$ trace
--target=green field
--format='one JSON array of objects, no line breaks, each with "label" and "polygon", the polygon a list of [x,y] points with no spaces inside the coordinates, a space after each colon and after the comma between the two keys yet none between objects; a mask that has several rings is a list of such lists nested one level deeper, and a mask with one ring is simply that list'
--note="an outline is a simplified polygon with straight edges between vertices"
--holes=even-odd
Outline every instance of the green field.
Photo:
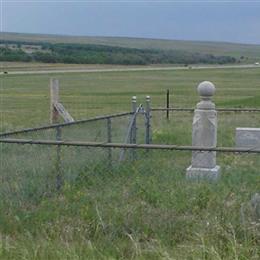
[{"label": "green field", "polygon": [[31,34],[7,33],[1,33],[1,38],[7,41],[16,41],[39,42],[62,43],[96,44],[125,47],[129,48],[150,49],[173,50],[180,50],[192,52],[197,52],[206,54],[223,55],[229,55],[238,58],[242,56],[250,58],[248,62],[259,61],[260,57],[260,45],[241,44],[231,43],[216,42],[190,41],[172,40],[150,39],[135,38],[113,37],[102,37],[72,36],[53,35]]},{"label": "green field", "polygon": [[92,73],[71,73],[35,75],[1,75],[1,99],[2,123],[3,130],[37,126],[45,124],[49,122],[49,81],[51,77],[57,77],[60,81],[61,95],[61,101],[70,112],[76,119],[81,119],[97,115],[108,114],[114,112],[129,111],[131,104],[131,96],[136,95],[140,103],[144,103],[146,95],[150,95],[152,100],[152,107],[165,106],[165,93],[168,88],[171,94],[171,106],[184,107],[194,107],[199,99],[195,89],[198,83],[204,80],[210,80],[216,85],[217,89],[214,99],[218,107],[260,107],[260,68],[249,69],[190,70],[168,71],[112,72]]},{"label": "green field", "polygon": [[[260,234],[259,221],[255,217],[249,202],[253,193],[260,191],[260,164],[259,155],[241,154],[218,154],[218,163],[221,167],[222,177],[218,183],[198,182],[190,182],[185,179],[185,169],[190,165],[191,153],[182,151],[137,151],[137,160],[130,162],[131,152],[126,152],[126,161],[118,163],[120,150],[116,149],[112,151],[112,166],[108,161],[108,150],[99,148],[93,149],[82,147],[62,147],[60,151],[61,156],[60,171],[57,170],[57,147],[51,146],[0,144],[1,150],[0,216],[0,259],[7,259],[206,259],[260,259]],[[33,75],[1,75],[1,131],[5,131],[48,124],[49,120],[49,78],[54,77],[60,80],[62,103],[76,119],[131,110],[131,96],[137,95],[139,103],[144,103],[146,95],[151,95],[152,107],[164,107],[166,90],[170,89],[172,107],[194,107],[199,100],[196,90],[198,83],[204,80],[210,80],[215,84],[217,89],[214,99],[217,107],[260,107],[260,68],[249,69],[219,69],[160,71],[73,73]],[[191,135],[192,113],[182,112],[171,113],[169,123],[165,119],[165,113],[155,111],[152,116],[153,143],[191,145]],[[218,146],[233,146],[235,126],[260,127],[260,113],[218,113]],[[101,121],[62,129],[63,140],[78,140],[106,142],[106,122]],[[112,142],[122,142],[125,137],[129,117],[112,120]],[[45,130],[13,137],[32,139],[55,139],[55,130]],[[59,193],[55,189],[55,178],[61,170],[65,182]],[[139,143],[143,142],[144,123],[140,117],[138,121]]]}]

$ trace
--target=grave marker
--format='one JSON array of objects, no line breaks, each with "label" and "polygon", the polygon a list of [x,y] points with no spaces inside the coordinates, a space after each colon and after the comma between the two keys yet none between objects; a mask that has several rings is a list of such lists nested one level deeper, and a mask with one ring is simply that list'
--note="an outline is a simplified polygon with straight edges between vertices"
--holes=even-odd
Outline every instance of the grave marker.
[{"label": "grave marker", "polygon": [[[192,135],[192,145],[199,147],[209,147],[211,148],[216,147],[217,141],[217,112],[215,109],[215,104],[211,100],[211,99],[215,92],[215,86],[211,82],[205,81],[200,83],[198,87],[198,92],[201,98],[201,102],[198,103],[194,113]],[[192,161],[191,166],[187,168],[186,173],[186,177],[189,179],[204,179],[215,180],[219,178],[220,172],[220,167],[216,163],[216,152],[194,151],[192,153]]]},{"label": "grave marker", "polygon": [[260,148],[260,128],[236,128],[236,147],[245,147]]}]

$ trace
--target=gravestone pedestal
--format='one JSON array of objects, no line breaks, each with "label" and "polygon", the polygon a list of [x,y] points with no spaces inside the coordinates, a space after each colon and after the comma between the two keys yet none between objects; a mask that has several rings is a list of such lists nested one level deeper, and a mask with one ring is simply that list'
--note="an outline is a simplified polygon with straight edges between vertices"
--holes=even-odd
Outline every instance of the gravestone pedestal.
[{"label": "gravestone pedestal", "polygon": [[[216,147],[217,143],[217,113],[215,109],[215,104],[211,101],[211,97],[212,97],[215,91],[214,85],[210,82],[205,81],[199,84],[198,88],[198,92],[202,100],[198,103],[195,111],[193,120],[192,141],[192,145],[196,147],[207,147],[209,148]],[[220,167],[216,165],[216,152],[206,151],[192,151],[192,159],[191,166],[188,167],[186,171],[186,177],[189,179],[199,179],[218,180],[220,173]]]},{"label": "gravestone pedestal", "polygon": [[188,167],[186,171],[186,175],[187,179],[192,179],[197,180],[202,179],[206,179],[214,181],[218,179],[220,175],[220,166],[217,165],[213,168],[196,168],[191,165],[191,166]]}]

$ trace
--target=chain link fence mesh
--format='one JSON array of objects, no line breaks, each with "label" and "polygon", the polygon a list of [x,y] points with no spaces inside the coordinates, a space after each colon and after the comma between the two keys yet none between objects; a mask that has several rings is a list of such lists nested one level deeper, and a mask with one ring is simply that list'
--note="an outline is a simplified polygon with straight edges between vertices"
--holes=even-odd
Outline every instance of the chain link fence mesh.
[{"label": "chain link fence mesh", "polygon": [[[2,196],[13,196],[21,199],[25,196],[33,198],[56,189],[57,179],[60,175],[63,183],[71,183],[85,179],[88,175],[93,176],[98,179],[117,171],[122,172],[129,170],[129,175],[134,172],[143,175],[151,176],[154,174],[159,175],[163,178],[164,173],[179,176],[178,178],[185,179],[186,168],[191,164],[191,151],[181,151],[137,149],[127,149],[128,156],[125,156],[121,162],[118,155],[124,150],[123,148],[85,147],[78,147],[73,145],[65,146],[54,145],[18,144],[11,144],[1,143],[1,149],[2,153],[1,160],[1,186]],[[238,172],[239,178],[248,178],[247,174],[254,177],[259,185],[259,176],[260,162],[258,154],[222,153],[218,153],[217,160],[222,169],[222,173],[224,176]],[[133,150],[137,156],[132,159]]]},{"label": "chain link fence mesh", "polygon": [[[206,256],[210,259],[218,259],[232,258],[237,255],[256,259],[259,255],[260,230],[253,214],[250,199],[253,191],[259,190],[260,180],[259,170],[260,166],[259,154],[217,153],[217,162],[221,167],[221,179],[213,185],[209,183],[188,181],[185,177],[187,168],[191,163],[192,151],[177,151],[158,149],[145,149],[77,146],[73,145],[49,145],[0,143],[1,155],[1,170],[0,195],[1,207],[7,209],[6,214],[16,227],[18,222],[29,232],[37,233],[43,229],[46,236],[59,236],[67,246],[60,251],[36,245],[35,241],[31,239],[28,248],[37,247],[36,257],[52,257],[57,259],[78,256],[85,257],[91,255],[94,259],[121,258],[130,258],[134,259],[154,257],[159,259],[165,256],[184,259],[192,255],[200,259]],[[4,138],[11,138],[35,140],[58,140],[78,142],[106,142],[125,143],[132,115],[76,124],[7,136]],[[152,144],[168,144],[187,145],[191,144],[193,112],[170,112],[170,120],[166,120],[165,112],[154,111],[151,118],[152,132]],[[257,114],[251,118],[244,114],[234,114],[233,118],[223,113],[218,113],[218,143],[234,145],[234,127],[247,125],[255,126]],[[145,143],[145,120],[143,114],[139,114],[136,121],[137,129],[137,143],[141,144]],[[83,237],[99,249],[90,249],[84,243],[85,252],[80,251],[68,252],[68,248],[72,246],[71,241],[82,241]],[[11,253],[25,255],[16,247]],[[38,231],[34,230],[31,223],[36,223]],[[110,250],[105,249],[100,243],[105,243]],[[236,253],[233,249],[235,242],[244,246],[236,245]]]},{"label": "chain link fence mesh", "polygon": [[[141,151],[136,149],[123,148],[119,149],[108,148],[80,147],[49,146],[49,147],[37,145],[2,144],[1,163],[1,167],[2,171],[15,173],[20,171],[31,172],[33,180],[34,175],[39,177],[38,181],[31,181],[37,187],[37,183],[41,183],[45,172],[49,172],[53,176],[57,175],[57,171],[66,172],[63,177],[74,179],[73,172],[84,171],[84,166],[88,167],[90,161],[92,165],[100,164],[105,165],[104,169],[110,170],[113,166],[140,160],[145,164],[150,160],[168,169],[169,165],[173,165],[181,168],[181,172],[184,173],[186,168],[190,165],[191,159],[191,151],[183,152],[179,151],[173,152],[146,150]],[[94,121],[68,125],[35,131],[4,136],[8,138],[36,140],[43,140],[85,142],[116,143],[129,143],[127,136],[132,115],[110,118]],[[193,113],[189,112],[176,112],[170,113],[170,119],[166,120],[165,112],[154,111],[151,118],[152,134],[152,144],[158,144],[191,145],[192,120]],[[218,114],[218,147],[235,147],[235,128],[238,126],[248,126],[253,127],[257,126],[258,113],[246,113],[227,113],[222,112]],[[141,144],[145,143],[145,123],[144,114],[139,114],[136,121],[137,131],[137,136],[136,143]],[[222,163],[221,168],[230,169],[239,162],[235,159],[243,156],[223,155],[218,151],[218,164],[220,164],[219,157]],[[257,155],[248,154],[250,155],[243,155],[244,160],[239,164],[253,166],[257,172],[258,164]],[[20,177],[15,179],[23,179],[21,173]],[[171,157],[174,153],[179,156]],[[57,180],[52,182],[57,184]],[[32,171],[28,170],[32,167]],[[8,178],[11,178],[8,173]]]}]

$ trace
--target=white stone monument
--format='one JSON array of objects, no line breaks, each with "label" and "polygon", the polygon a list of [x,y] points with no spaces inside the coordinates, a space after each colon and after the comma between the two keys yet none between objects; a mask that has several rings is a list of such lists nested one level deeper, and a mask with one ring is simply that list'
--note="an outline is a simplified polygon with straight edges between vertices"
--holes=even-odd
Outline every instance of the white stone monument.
[{"label": "white stone monument", "polygon": [[260,147],[260,128],[244,128],[238,127],[240,128],[236,128],[236,147],[257,148],[258,150]]},{"label": "white stone monument", "polygon": [[[194,113],[192,135],[192,145],[198,147],[210,147],[208,148],[216,147],[217,143],[217,113],[215,109],[215,104],[211,100],[211,99],[215,92],[215,86],[210,81],[205,81],[200,83],[197,89],[202,101],[198,103]],[[216,152],[206,151],[192,151],[192,159],[191,166],[187,167],[186,174],[187,179],[200,179],[217,180],[220,175],[220,167],[216,165]]]}]

